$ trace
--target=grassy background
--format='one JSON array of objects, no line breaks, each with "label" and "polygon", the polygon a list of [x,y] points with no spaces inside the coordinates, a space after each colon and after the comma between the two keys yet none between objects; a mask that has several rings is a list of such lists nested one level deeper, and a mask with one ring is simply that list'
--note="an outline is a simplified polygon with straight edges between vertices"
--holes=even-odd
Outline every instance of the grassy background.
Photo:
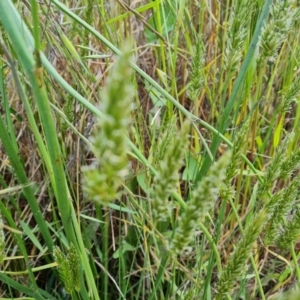
[{"label": "grassy background", "polygon": [[248,1],[244,0],[202,1],[157,0],[153,1],[62,1],[0,1],[0,110],[0,217],[0,293],[2,299],[298,299],[297,288],[300,279],[299,252],[300,215],[298,201],[300,155],[298,126],[300,114],[298,104],[300,87],[299,66],[299,1]]}]

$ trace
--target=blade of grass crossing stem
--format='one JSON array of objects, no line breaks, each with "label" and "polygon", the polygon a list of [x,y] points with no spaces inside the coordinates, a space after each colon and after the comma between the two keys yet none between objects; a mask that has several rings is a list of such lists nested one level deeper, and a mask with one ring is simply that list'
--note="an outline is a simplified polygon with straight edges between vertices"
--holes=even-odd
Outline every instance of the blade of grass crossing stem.
[{"label": "blade of grass crossing stem", "polygon": [[[247,53],[245,59],[242,64],[241,69],[239,73],[235,83],[231,94],[227,104],[222,115],[218,128],[219,133],[223,134],[229,125],[230,123],[230,115],[232,112],[235,103],[238,108],[242,100],[242,97],[237,100],[237,96],[246,76],[248,69],[255,54],[259,41],[260,33],[266,19],[267,19],[270,7],[273,1],[271,0],[267,0],[264,4],[260,17],[258,21]],[[203,176],[207,173],[212,163],[212,161],[208,155],[204,160],[203,164],[199,172],[196,177],[196,182],[200,181]],[[213,138],[210,150],[214,158],[216,154],[221,141],[219,134],[215,134]]]}]

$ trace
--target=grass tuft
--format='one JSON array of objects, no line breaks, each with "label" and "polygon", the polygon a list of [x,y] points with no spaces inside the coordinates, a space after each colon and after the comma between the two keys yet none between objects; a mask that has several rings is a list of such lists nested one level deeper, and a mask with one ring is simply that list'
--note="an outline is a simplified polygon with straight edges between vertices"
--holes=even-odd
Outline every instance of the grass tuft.
[{"label": "grass tuft", "polygon": [[0,299],[93,299],[98,300],[121,299],[212,299],[299,299],[298,291],[292,288],[300,283],[299,253],[300,217],[298,199],[300,180],[299,123],[300,119],[299,94],[300,16],[299,1],[262,0],[202,1],[122,1],[66,0],[36,1],[0,0]]}]

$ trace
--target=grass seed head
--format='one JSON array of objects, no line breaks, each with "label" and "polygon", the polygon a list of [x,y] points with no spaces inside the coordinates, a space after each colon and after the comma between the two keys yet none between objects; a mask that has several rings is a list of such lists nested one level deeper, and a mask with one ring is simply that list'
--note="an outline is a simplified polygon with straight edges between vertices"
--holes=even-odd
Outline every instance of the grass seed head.
[{"label": "grass seed head", "polygon": [[89,199],[104,205],[108,205],[112,201],[118,196],[118,190],[121,184],[121,181],[127,173],[127,164],[128,166],[127,151],[128,147],[127,142],[127,131],[130,120],[131,109],[132,105],[133,91],[131,84],[131,78],[132,74],[129,62],[131,58],[130,51],[128,44],[124,52],[116,62],[112,72],[108,78],[104,89],[102,93],[102,111],[106,117],[99,119],[99,125],[91,140],[97,161],[90,166],[82,168],[85,178],[83,184],[83,190]]}]

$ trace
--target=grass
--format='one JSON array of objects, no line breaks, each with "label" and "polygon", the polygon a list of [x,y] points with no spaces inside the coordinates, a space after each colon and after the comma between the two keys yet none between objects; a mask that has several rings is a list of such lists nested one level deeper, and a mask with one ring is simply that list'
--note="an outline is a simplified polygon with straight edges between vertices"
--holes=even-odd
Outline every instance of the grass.
[{"label": "grass", "polygon": [[300,279],[299,250],[300,216],[298,202],[300,156],[298,127],[300,115],[299,38],[300,11],[298,1],[227,1],[185,1],[169,0],[141,1],[136,3],[95,1],[91,0],[65,1],[0,1],[0,92],[1,98],[0,143],[0,294],[2,299],[297,299]]}]

